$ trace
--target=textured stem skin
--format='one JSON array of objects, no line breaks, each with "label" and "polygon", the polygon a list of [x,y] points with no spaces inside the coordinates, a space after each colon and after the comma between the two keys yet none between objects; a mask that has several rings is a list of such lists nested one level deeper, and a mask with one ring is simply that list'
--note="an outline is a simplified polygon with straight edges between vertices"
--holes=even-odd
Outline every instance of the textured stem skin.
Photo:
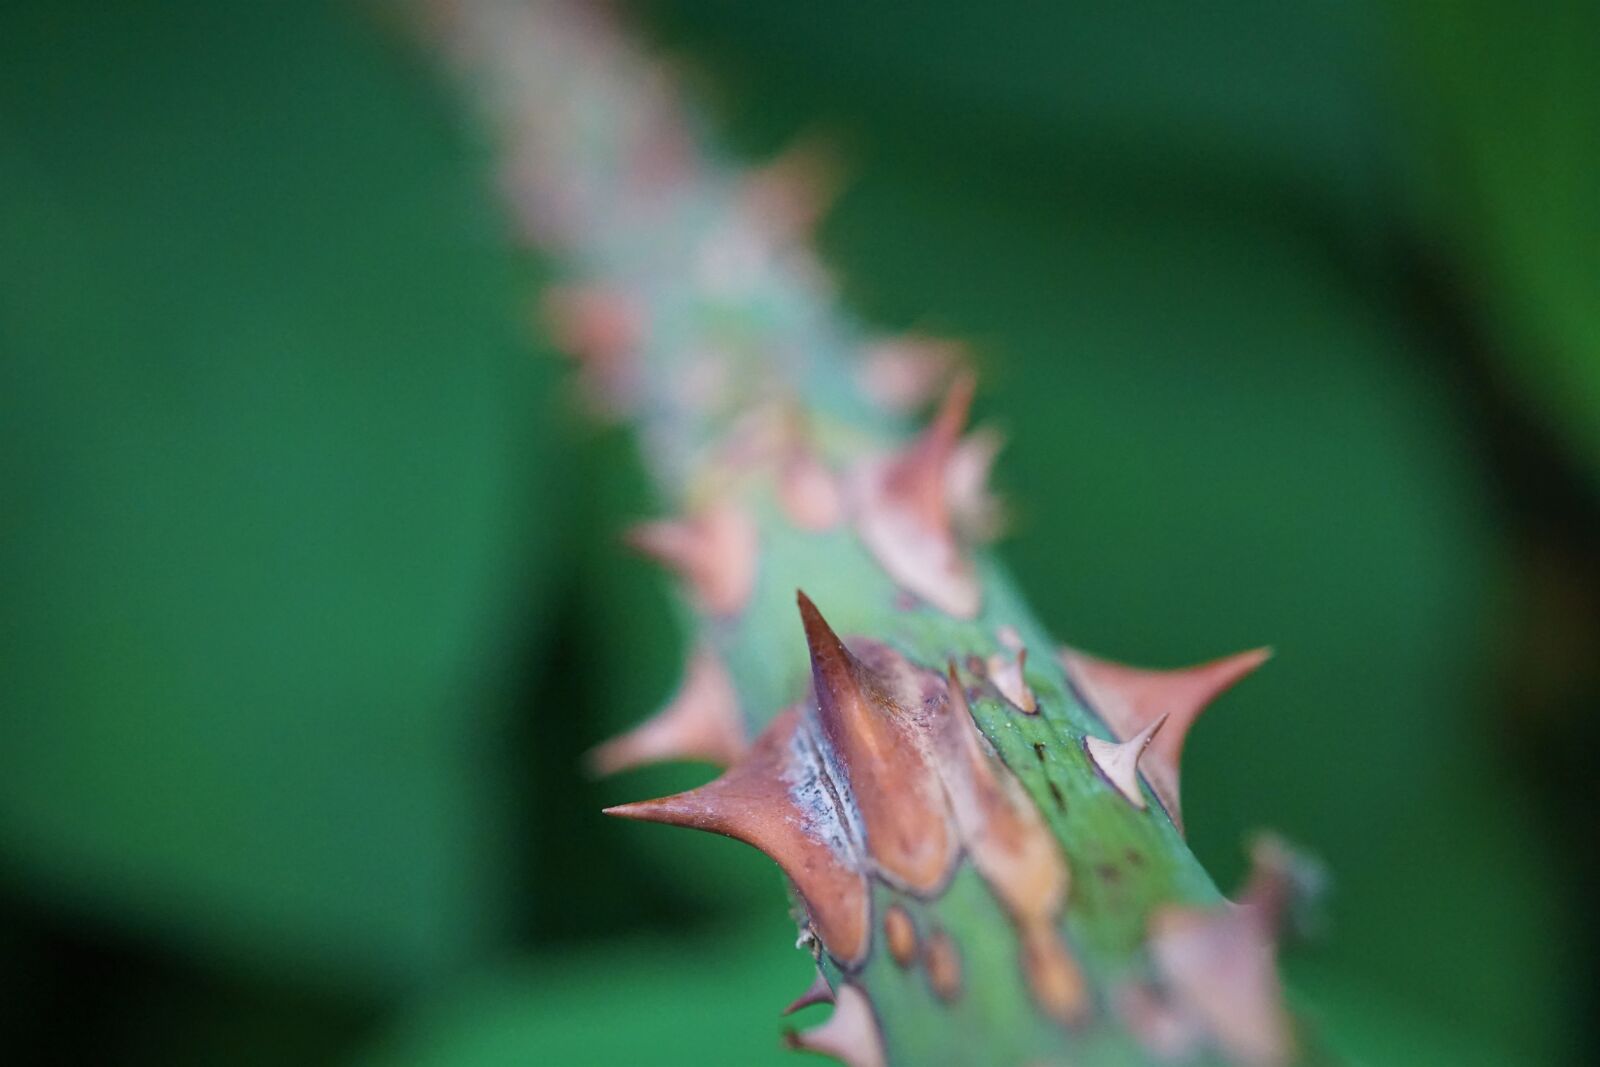
[{"label": "textured stem skin", "polygon": [[[548,326],[578,360],[587,402],[631,426],[671,518],[640,528],[630,540],[676,572],[699,623],[696,658],[678,698],[652,723],[595,754],[604,771],[675,756],[733,765],[704,790],[616,809],[617,814],[728,833],[768,851],[794,882],[804,937],[825,981],[796,1003],[837,999],[833,1020],[790,1041],[854,1064],[1322,1063],[1310,1038],[1283,1007],[1272,953],[1295,863],[1275,846],[1258,848],[1256,878],[1238,905],[1226,903],[1183,841],[1177,810],[1177,761],[1185,733],[1205,704],[1264,658],[1250,653],[1184,672],[1142,672],[1056,649],[1008,575],[976,540],[994,530],[994,507],[982,485],[994,438],[960,435],[972,386],[941,343],[873,338],[843,312],[805,241],[820,206],[817,157],[800,152],[745,174],[710,157],[663,69],[628,48],[615,20],[593,4],[442,0],[425,8],[427,31],[476,99],[497,145],[499,181],[521,235],[565,264],[569,283],[543,295]],[[914,436],[908,415],[943,390],[947,399],[926,432]]]}]

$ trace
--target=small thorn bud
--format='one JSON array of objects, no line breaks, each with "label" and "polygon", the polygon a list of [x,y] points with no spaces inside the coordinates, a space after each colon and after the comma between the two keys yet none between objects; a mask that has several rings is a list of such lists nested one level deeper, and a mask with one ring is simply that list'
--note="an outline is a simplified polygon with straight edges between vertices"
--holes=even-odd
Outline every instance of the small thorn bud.
[{"label": "small thorn bud", "polygon": [[1035,714],[1038,710],[1037,698],[1025,678],[1026,648],[1019,648],[1013,658],[1000,654],[991,655],[986,662],[986,673],[1004,698],[1026,714]]},{"label": "small thorn bud", "polygon": [[1140,785],[1138,763],[1146,748],[1168,719],[1168,715],[1163,715],[1126,742],[1112,743],[1092,736],[1085,738],[1085,746],[1092,760],[1105,779],[1137,808],[1143,809],[1146,805]]}]

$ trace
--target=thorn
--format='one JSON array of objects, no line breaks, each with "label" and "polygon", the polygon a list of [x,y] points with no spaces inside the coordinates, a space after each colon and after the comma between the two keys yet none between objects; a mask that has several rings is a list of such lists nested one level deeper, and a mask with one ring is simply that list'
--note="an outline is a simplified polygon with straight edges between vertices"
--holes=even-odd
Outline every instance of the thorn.
[{"label": "thorn", "polygon": [[547,287],[539,299],[539,314],[556,347],[578,362],[580,379],[591,403],[603,414],[616,416],[629,408],[638,386],[638,370],[635,357],[645,331],[644,315],[637,302],[620,290],[599,284],[574,283]]},{"label": "thorn", "polygon": [[1275,961],[1274,942],[1258,917],[1250,909],[1231,907],[1210,909],[1171,904],[1157,911],[1151,918],[1150,952],[1164,983],[1179,1009],[1202,1024],[1216,1045],[1232,1059],[1252,1067],[1280,1067],[1294,1059],[1294,1042]]},{"label": "thorn", "polygon": [[1005,526],[1003,502],[988,488],[994,462],[1004,445],[1004,437],[993,428],[981,428],[960,439],[952,453],[945,474],[946,488],[953,525],[966,539],[973,542],[989,542],[999,537]]},{"label": "thorn", "polygon": [[976,376],[969,371],[959,374],[951,385],[932,423],[912,445],[890,464],[886,480],[889,493],[905,501],[925,524],[934,528],[948,528],[950,521],[949,469],[959,444],[976,387]]},{"label": "thorn", "polygon": [[1316,928],[1316,909],[1327,887],[1327,875],[1323,866],[1314,858],[1294,848],[1276,834],[1264,833],[1256,836],[1250,846],[1250,873],[1235,906],[1255,915],[1267,935],[1276,939],[1286,932],[1304,934],[1307,927]]},{"label": "thorn", "polygon": [[886,1061],[878,1026],[868,999],[854,984],[842,984],[838,991],[834,1011],[828,1020],[816,1027],[802,1031],[788,1031],[786,1041],[790,1048],[834,1057],[847,1067],[885,1067]]},{"label": "thorn", "polygon": [[1104,777],[1135,807],[1143,809],[1146,805],[1140,786],[1138,763],[1145,750],[1168,719],[1168,715],[1163,714],[1126,742],[1114,743],[1090,736],[1085,738],[1085,746],[1093,762]]},{"label": "thorn", "polygon": [[818,719],[823,739],[847,779],[864,827],[867,846],[880,874],[901,887],[924,895],[941,887],[958,858],[958,846],[947,818],[947,808],[939,778],[926,759],[917,724],[905,709],[921,709],[923,700],[915,670],[887,646],[870,645],[885,671],[872,670],[845,647],[809,598],[797,590],[797,601],[810,653]]},{"label": "thorn", "polygon": [[910,446],[896,456],[863,464],[856,474],[858,532],[865,544],[896,583],[956,618],[975,618],[981,605],[981,588],[971,561],[965,557],[952,521],[948,484],[949,468],[975,388],[975,378],[966,372],[953,383],[933,423]]},{"label": "thorn", "polygon": [[850,839],[842,814],[828,805],[834,789],[820,780],[827,772],[817,764],[813,749],[796,742],[801,723],[799,709],[791,708],[779,714],[757,739],[748,754],[717,779],[697,789],[658,799],[605,808],[607,815],[704,830],[746,842],[774,859],[794,884],[821,942],[836,959],[851,965],[865,956],[870,930],[870,908],[866,875],[858,868],[854,855],[839,844]]},{"label": "thorn", "polygon": [[1036,696],[1027,683],[1024,672],[1027,654],[1026,648],[1017,648],[1014,658],[996,653],[986,660],[986,673],[1004,698],[1025,713],[1034,715],[1039,710]]},{"label": "thorn", "polygon": [[996,635],[998,642],[1004,647],[1015,652],[1021,652],[1025,646],[1019,631],[1013,625],[1005,624],[997,628]]},{"label": "thorn", "polygon": [[819,135],[813,134],[794,141],[764,165],[747,174],[740,194],[741,210],[745,218],[777,244],[796,244],[810,240],[817,227],[835,202],[843,184],[842,168],[836,149]]},{"label": "thorn", "polygon": [[890,955],[899,966],[903,968],[911,964],[916,957],[918,947],[915,927],[908,913],[900,905],[893,905],[886,912],[883,923],[886,942]]},{"label": "thorn", "polygon": [[811,985],[782,1011],[782,1016],[789,1016],[805,1008],[819,1004],[834,1004],[835,1000],[833,992],[820,966]]},{"label": "thorn", "polygon": [[858,384],[869,399],[893,411],[908,413],[921,408],[933,399],[958,366],[967,361],[965,346],[960,343],[913,334],[876,343],[867,349],[857,371]]},{"label": "thorn", "polygon": [[692,656],[679,692],[665,708],[629,731],[598,746],[589,753],[588,762],[595,775],[605,776],[652,763],[680,760],[699,760],[727,768],[746,753],[748,745],[734,687],[717,653],[708,645],[702,645]]},{"label": "thorn", "polygon": [[1296,877],[1308,863],[1277,837],[1262,834],[1251,846],[1252,871],[1237,904],[1212,908],[1169,904],[1150,917],[1150,953],[1173,1001],[1184,1014],[1203,1025],[1213,1041],[1232,1058],[1251,1067],[1279,1067],[1294,1059],[1294,1040],[1276,964],[1278,932],[1299,883]]},{"label": "thorn", "polygon": [[758,562],[758,536],[755,523],[740,507],[723,500],[686,519],[656,521],[639,524],[627,533],[627,542],[638,551],[661,562],[687,582],[706,611],[724,618],[740,612],[754,587]]},{"label": "thorn", "polygon": [[1183,827],[1179,798],[1179,770],[1181,753],[1191,727],[1209,704],[1270,657],[1271,650],[1263,647],[1188,668],[1165,671],[1136,668],[1096,658],[1068,647],[1060,651],[1060,660],[1091,707],[1118,739],[1130,740],[1163,714],[1170,717],[1170,724],[1152,743],[1142,762],[1146,779],[1181,832]]}]

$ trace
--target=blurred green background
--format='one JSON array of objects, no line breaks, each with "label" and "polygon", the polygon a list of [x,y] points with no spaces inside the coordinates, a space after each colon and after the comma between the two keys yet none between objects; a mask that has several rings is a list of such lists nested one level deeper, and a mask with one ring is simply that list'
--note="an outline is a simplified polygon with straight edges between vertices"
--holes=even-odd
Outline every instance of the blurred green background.
[{"label": "blurred green background", "polygon": [[[0,10],[0,1061],[16,1064],[779,1064],[777,1010],[808,982],[774,869],[733,843],[604,822],[598,807],[694,783],[704,771],[659,769],[596,785],[578,773],[581,751],[649,710],[674,685],[684,643],[662,578],[615,549],[614,530],[653,507],[624,436],[585,424],[527,312],[547,265],[512,248],[487,176],[489,147],[384,4],[59,3]],[[835,138],[852,180],[820,238],[851,306],[873,323],[969,338],[985,377],[981,409],[1011,437],[998,474],[1017,519],[1005,551],[1045,620],[1075,645],[1140,663],[1174,665],[1270,641],[1279,657],[1208,717],[1186,759],[1186,810],[1194,846],[1225,888],[1238,880],[1245,834],[1271,824],[1323,857],[1335,877],[1323,942],[1289,961],[1298,996],[1358,1063],[1579,1063],[1593,1042],[1597,701],[1600,682],[1600,106],[1595,4],[1219,3],[795,4],[673,1],[631,8],[739,155],[759,160],[804,131]]]}]

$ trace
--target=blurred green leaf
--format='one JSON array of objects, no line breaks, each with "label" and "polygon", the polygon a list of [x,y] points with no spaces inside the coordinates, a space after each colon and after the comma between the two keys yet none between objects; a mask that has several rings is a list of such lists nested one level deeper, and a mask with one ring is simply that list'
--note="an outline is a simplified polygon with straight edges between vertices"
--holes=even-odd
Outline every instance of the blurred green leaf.
[{"label": "blurred green leaf", "polygon": [[1600,258],[1600,68],[1594,63],[1593,44],[1600,36],[1600,7],[1587,0],[1557,0],[1534,9],[1477,1],[1452,5],[1390,3],[1401,70],[1397,71],[1413,133],[1413,203],[1466,295],[1508,377],[1577,451],[1600,486]]},{"label": "blurred green leaf", "polygon": [[241,959],[293,968],[300,980],[392,984],[439,974],[506,926],[513,848],[504,800],[511,768],[493,740],[507,712],[511,644],[532,626],[560,512],[529,510],[560,482],[535,386],[554,372],[533,362],[512,319],[522,289],[466,154],[422,81],[351,12],[312,6],[62,4],[8,10],[0,42],[0,469],[6,489],[2,660],[7,713],[0,717],[0,838],[8,868],[33,892]]}]

